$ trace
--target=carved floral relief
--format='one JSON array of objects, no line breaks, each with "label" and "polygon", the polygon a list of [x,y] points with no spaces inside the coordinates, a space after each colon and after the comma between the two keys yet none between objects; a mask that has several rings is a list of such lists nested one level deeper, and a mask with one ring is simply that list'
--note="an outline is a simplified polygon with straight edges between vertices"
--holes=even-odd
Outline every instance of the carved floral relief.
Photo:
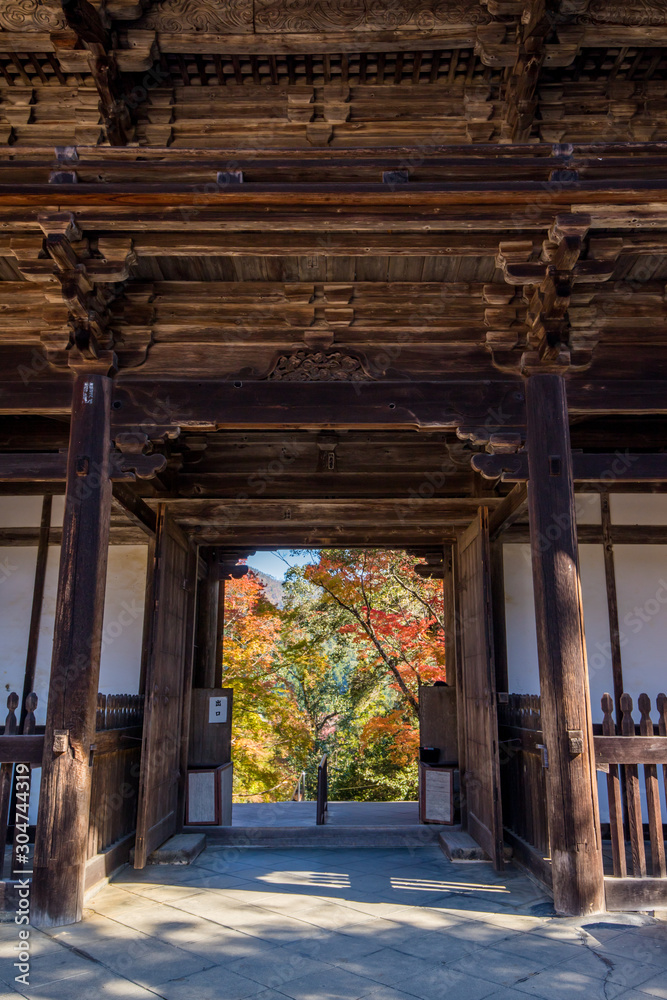
[{"label": "carved floral relief", "polygon": [[482,24],[490,21],[490,16],[477,0],[392,0],[304,0],[254,0],[256,32],[263,33],[278,31],[295,33],[354,29],[377,30],[394,30],[399,29],[428,30],[459,24]]},{"label": "carved floral relief", "polygon": [[557,18],[560,23],[569,23],[595,25],[621,25],[634,26],[663,25],[667,24],[667,5],[661,0],[563,0]]},{"label": "carved floral relief", "polygon": [[141,20],[137,26],[143,29],[153,29],[171,33],[178,33],[182,31],[220,32],[224,31],[239,34],[253,33],[253,0],[160,0]]},{"label": "carved floral relief", "polygon": [[66,21],[60,3],[48,3],[41,0],[0,0],[0,28],[9,31],[56,31],[66,28]]},{"label": "carved floral relief", "polygon": [[313,351],[301,350],[292,354],[281,356],[268,376],[268,380],[295,381],[307,382],[314,381],[365,381],[373,379],[360,357],[338,351]]}]

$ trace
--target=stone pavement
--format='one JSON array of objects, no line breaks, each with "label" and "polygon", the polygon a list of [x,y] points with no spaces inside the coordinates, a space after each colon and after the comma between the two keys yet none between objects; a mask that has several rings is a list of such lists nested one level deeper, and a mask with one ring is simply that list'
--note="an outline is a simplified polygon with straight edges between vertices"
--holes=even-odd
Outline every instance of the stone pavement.
[{"label": "stone pavement", "polygon": [[[566,920],[554,918],[550,902],[526,876],[513,869],[497,874],[486,864],[451,864],[437,848],[272,850],[209,847],[192,866],[153,866],[139,873],[128,869],[90,900],[83,923],[45,933],[32,929],[31,987],[20,988],[20,995],[51,1000],[156,1000],[381,1000],[525,1000],[528,996],[550,1000],[646,1000],[667,997],[667,923],[638,915]],[[17,927],[0,924],[0,1000],[16,997],[12,960]]]}]

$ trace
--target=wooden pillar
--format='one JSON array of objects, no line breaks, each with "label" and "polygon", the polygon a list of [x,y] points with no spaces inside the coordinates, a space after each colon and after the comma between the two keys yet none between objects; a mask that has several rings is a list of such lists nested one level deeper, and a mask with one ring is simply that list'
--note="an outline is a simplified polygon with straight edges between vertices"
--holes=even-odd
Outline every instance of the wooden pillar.
[{"label": "wooden pillar", "polygon": [[39,926],[57,926],[81,920],[92,770],[90,748],[94,740],[111,505],[111,485],[109,474],[111,380],[102,374],[78,375],[74,383],[66,485],[66,495],[51,672],[48,699],[31,905],[32,922]]},{"label": "wooden pillar", "polygon": [[564,915],[583,915],[604,910],[604,889],[598,802],[578,560],[572,466],[565,379],[555,374],[534,374],[527,379],[526,388],[530,529],[540,677],[542,726],[548,755],[547,792],[555,911]]},{"label": "wooden pillar", "polygon": [[224,648],[225,605],[225,580],[224,576],[219,579],[217,622],[217,635],[215,667],[213,688],[218,688],[222,687]]},{"label": "wooden pillar", "polygon": [[620,735],[621,729],[622,712],[620,707],[621,697],[624,691],[621,648],[615,566],[611,528],[610,503],[608,490],[600,493],[601,507],[601,521],[602,525],[606,588],[610,638],[610,649],[612,665],[615,711],[616,732]]},{"label": "wooden pillar", "polygon": [[445,667],[446,681],[449,686],[455,686],[457,681],[456,615],[456,606],[454,572],[454,550],[452,544],[445,544],[443,555],[443,584]]},{"label": "wooden pillar", "polygon": [[[446,633],[450,633],[446,649],[446,675],[448,684],[454,684],[456,689],[457,713],[457,737],[459,773],[464,775],[466,771],[466,750],[465,709],[463,693],[462,659],[461,650],[461,626],[457,594],[458,579],[457,546],[447,543],[444,547],[443,576],[445,601],[444,616]],[[458,806],[460,810],[461,824],[465,830],[467,819],[466,795],[460,790]]]},{"label": "wooden pillar", "polygon": [[494,653],[497,692],[507,693],[509,689],[507,645],[506,634],[506,618],[503,544],[501,540],[492,541],[490,546],[491,562],[490,571],[491,577]]},{"label": "wooden pillar", "polygon": [[219,590],[220,585],[218,561],[214,550],[199,550],[207,567],[206,576],[198,582],[197,599],[196,646],[194,665],[193,684],[194,688],[211,688],[215,687],[218,640],[217,630],[218,618]]},{"label": "wooden pillar", "polygon": [[48,493],[43,498],[40,528],[31,614],[24,680],[19,728],[21,732],[28,713],[25,701],[34,690],[35,673],[47,562],[52,511],[52,496]]}]

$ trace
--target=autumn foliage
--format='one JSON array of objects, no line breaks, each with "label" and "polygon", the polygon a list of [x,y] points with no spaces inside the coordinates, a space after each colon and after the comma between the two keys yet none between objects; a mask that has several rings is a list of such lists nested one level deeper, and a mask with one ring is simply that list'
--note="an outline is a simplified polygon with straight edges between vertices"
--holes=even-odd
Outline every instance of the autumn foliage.
[{"label": "autumn foliage", "polygon": [[299,774],[305,770],[313,791],[317,760],[325,749],[330,755],[331,798],[380,800],[416,797],[419,686],[444,679],[443,602],[441,581],[420,579],[414,572],[414,558],[398,551],[337,549],[313,553],[312,564],[289,570],[284,587],[284,606],[279,610],[265,598],[262,583],[251,570],[245,578],[227,582],[223,682],[235,691],[234,722],[235,793],[238,800],[275,801],[290,799]]}]

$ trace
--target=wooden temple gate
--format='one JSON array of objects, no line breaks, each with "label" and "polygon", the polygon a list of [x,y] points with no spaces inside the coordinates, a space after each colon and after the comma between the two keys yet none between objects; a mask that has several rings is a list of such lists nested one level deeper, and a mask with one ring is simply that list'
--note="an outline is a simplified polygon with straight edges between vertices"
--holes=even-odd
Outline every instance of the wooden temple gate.
[{"label": "wooden temple gate", "polygon": [[[91,789],[95,793],[96,708],[108,544],[147,537],[153,556],[144,644],[145,707],[137,818],[136,865],[182,823],[184,759],[191,680],[210,685],[216,655],[215,605],[240,554],[280,546],[401,546],[442,574],[447,598],[447,656],[458,686],[464,823],[499,867],[503,864],[504,741],[506,680],[501,541],[516,529],[530,541],[537,627],[545,815],[512,834],[549,840],[549,863],[536,866],[551,883],[558,913],[584,914],[605,908],[605,886],[574,508],[575,490],[664,490],[667,482],[667,330],[663,271],[667,257],[667,24],[659,0],[549,3],[540,0],[398,0],[385,15],[356,0],[337,10],[303,0],[300,16],[280,0],[211,4],[203,0],[72,0],[33,4],[10,0],[0,15],[0,257],[0,486],[5,495],[64,495],[60,572],[34,861],[33,920],[48,926],[80,919],[89,861]],[[621,680],[617,617],[609,598],[616,725],[620,725]],[[667,879],[648,887],[639,865],[637,883],[662,900]],[[647,765],[664,765],[661,731]],[[608,764],[636,767],[635,747]],[[611,559],[608,516],[602,527],[606,564]],[[46,503],[38,550],[50,533]],[[17,760],[7,743],[2,762]]]}]

